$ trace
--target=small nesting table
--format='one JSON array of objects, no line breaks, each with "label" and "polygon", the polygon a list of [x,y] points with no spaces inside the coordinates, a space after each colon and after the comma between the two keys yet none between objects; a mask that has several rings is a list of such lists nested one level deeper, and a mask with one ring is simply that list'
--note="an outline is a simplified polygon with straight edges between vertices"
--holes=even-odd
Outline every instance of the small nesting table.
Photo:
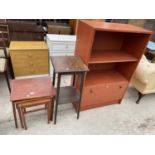
[{"label": "small nesting table", "polygon": [[[58,105],[58,104],[71,103],[78,103],[77,110],[77,119],[79,118],[80,108],[81,98],[83,87],[84,78],[87,71],[89,70],[88,67],[87,67],[79,56],[52,56],[51,59],[53,66],[53,87],[55,84],[55,78],[57,73],[58,75],[57,85],[56,100],[55,111],[54,124],[56,124]],[[70,86],[60,87],[60,84],[62,75],[73,75],[72,81],[72,85]],[[81,81],[78,87],[75,86],[75,82],[76,76],[78,76],[77,78],[81,78]]]},{"label": "small nesting table", "polygon": [[[16,110],[17,108],[19,113],[21,125],[23,127],[23,124],[25,124],[25,127],[23,128],[28,129],[27,128],[25,121],[25,117],[24,116],[22,121],[21,113],[20,110],[19,112],[20,107],[24,107],[26,110],[26,107],[30,107],[40,105],[45,105],[45,107],[49,105],[52,107],[48,107],[48,124],[50,119],[51,121],[53,117],[53,98],[55,95],[55,91],[52,85],[52,83],[50,77],[40,77],[38,78],[20,79],[11,81],[11,99],[14,117],[15,123],[16,128],[18,128],[17,118],[16,114]],[[47,105],[46,103],[48,102],[49,104]],[[32,110],[28,112],[33,112]],[[35,110],[33,111],[37,111],[39,110]],[[27,112],[29,111],[25,111],[25,113]],[[39,109],[42,110],[44,109]]]}]

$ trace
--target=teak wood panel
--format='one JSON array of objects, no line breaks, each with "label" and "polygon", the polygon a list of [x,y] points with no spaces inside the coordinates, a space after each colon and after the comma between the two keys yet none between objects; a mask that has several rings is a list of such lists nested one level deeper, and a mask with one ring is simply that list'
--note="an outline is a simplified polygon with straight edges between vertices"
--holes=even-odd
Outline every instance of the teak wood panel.
[{"label": "teak wood panel", "polygon": [[96,21],[92,21],[82,20],[82,22],[96,30],[101,31],[115,32],[119,32],[132,33],[147,34],[149,35],[153,33],[152,32],[148,30],[132,25],[128,24],[124,24],[112,23],[104,22]]},{"label": "teak wood panel", "polygon": [[86,25],[80,21],[79,21],[77,33],[77,38],[75,50],[75,55],[79,55],[87,65],[89,59],[92,48],[93,40],[95,31],[94,33],[94,30],[92,28]]},{"label": "teak wood panel", "polygon": [[115,83],[124,82],[128,82],[127,79],[114,68],[115,69],[111,69],[97,70],[91,71],[87,73],[85,84],[85,87],[94,85],[98,86],[97,85],[99,86],[103,84]]},{"label": "teak wood panel", "polygon": [[[90,70],[87,74],[91,73],[91,71],[96,71],[100,70],[98,71],[110,70],[115,69],[116,63],[99,63],[97,64],[89,64],[88,67]],[[95,73],[95,75],[96,75],[96,74]]]},{"label": "teak wood panel", "polygon": [[96,31],[94,38],[93,47],[92,49],[95,50],[104,50],[102,51],[107,50],[105,51],[110,50],[119,50],[121,49],[124,37],[124,34],[123,33],[119,33],[115,32],[117,33],[110,32],[112,33],[108,32]]},{"label": "teak wood panel", "polygon": [[84,88],[83,96],[82,101],[82,102],[81,106],[85,106],[90,105],[100,104],[104,105],[105,102],[105,104],[109,102],[109,101],[120,100],[121,100],[128,85],[128,82],[119,82],[117,83],[113,83],[98,85],[89,86]]},{"label": "teak wood panel", "polygon": [[[84,91],[82,97],[81,111],[86,109],[105,105],[110,104],[120,103],[128,87],[131,78],[142,56],[148,41],[152,32],[147,30],[130,25],[123,24],[98,22],[90,21],[79,21],[78,29],[77,38],[81,38],[82,41],[77,42],[76,47],[76,54],[81,56],[85,61],[87,63],[90,70],[87,74],[85,80],[84,87]],[[79,82],[77,77],[76,83],[77,88]],[[81,50],[85,46],[85,51]],[[87,38],[88,36],[94,38]]]},{"label": "teak wood panel", "polygon": [[141,34],[129,33],[131,34],[126,34],[124,40],[122,47],[122,50],[124,50],[135,57],[139,59],[140,59],[145,50],[146,47],[149,39],[150,39],[150,35],[145,34]]},{"label": "teak wood panel", "polygon": [[53,97],[55,95],[55,91],[52,85],[50,77],[41,77],[39,78],[32,78],[26,79],[12,80],[11,83],[11,101],[16,101],[30,99],[34,99],[46,97]]},{"label": "teak wood panel", "polygon": [[119,62],[126,62],[133,61],[137,61],[137,58],[136,58],[129,53],[126,52],[128,51],[118,50],[120,51],[114,50],[116,51],[112,50],[109,50],[105,51],[93,51],[89,61],[90,64],[99,63],[104,63]]}]

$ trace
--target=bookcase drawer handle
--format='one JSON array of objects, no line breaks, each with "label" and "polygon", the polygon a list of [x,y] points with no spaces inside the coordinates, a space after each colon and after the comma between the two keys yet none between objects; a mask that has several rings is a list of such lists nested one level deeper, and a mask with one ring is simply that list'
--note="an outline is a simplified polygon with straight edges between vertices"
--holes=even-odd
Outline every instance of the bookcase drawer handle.
[{"label": "bookcase drawer handle", "polygon": [[88,91],[91,93],[93,93],[93,90],[91,89]]}]

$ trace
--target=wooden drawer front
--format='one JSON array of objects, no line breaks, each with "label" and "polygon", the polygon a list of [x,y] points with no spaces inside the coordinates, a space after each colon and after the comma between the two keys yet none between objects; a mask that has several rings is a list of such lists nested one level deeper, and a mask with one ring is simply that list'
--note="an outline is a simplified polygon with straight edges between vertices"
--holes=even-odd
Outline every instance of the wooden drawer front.
[{"label": "wooden drawer front", "polygon": [[35,50],[33,51],[15,51],[11,52],[11,59],[13,66],[13,68],[15,76],[23,76],[27,75],[42,74],[48,74],[49,70],[49,66],[48,51],[46,50]]},{"label": "wooden drawer front", "polygon": [[122,98],[126,89],[128,85],[128,83],[127,82],[123,82],[121,83],[111,84],[107,84],[99,86],[100,85],[89,87],[84,88],[84,91],[82,100],[82,104],[89,105],[106,103],[106,102],[118,100]]},{"label": "wooden drawer front", "polygon": [[13,60],[18,59],[16,60],[21,59],[24,60],[22,59],[28,60],[32,58],[47,59],[48,57],[48,50],[36,50],[30,51],[31,50],[27,51],[11,51],[10,53],[12,61]]},{"label": "wooden drawer front", "polygon": [[68,43],[64,42],[62,43],[51,43],[50,46],[50,50],[55,51],[74,51],[75,49],[75,43]]},{"label": "wooden drawer front", "polygon": [[14,70],[15,76],[19,76],[34,75],[43,74],[47,74],[49,73],[49,69],[47,68],[49,68],[47,63],[42,63],[38,64],[34,63],[28,63],[30,64],[25,65],[27,64],[16,66],[15,65]]}]

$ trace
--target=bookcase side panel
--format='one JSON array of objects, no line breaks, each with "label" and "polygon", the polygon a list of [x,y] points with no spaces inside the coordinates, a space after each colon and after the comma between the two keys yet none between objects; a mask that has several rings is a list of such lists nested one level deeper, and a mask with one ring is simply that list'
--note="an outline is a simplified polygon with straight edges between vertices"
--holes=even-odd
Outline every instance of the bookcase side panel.
[{"label": "bookcase side panel", "polygon": [[93,40],[94,36],[94,32],[95,30],[91,27],[81,21],[79,21],[77,32],[77,39],[75,49],[75,55],[77,55],[81,57],[86,64],[88,63],[92,48]]}]

